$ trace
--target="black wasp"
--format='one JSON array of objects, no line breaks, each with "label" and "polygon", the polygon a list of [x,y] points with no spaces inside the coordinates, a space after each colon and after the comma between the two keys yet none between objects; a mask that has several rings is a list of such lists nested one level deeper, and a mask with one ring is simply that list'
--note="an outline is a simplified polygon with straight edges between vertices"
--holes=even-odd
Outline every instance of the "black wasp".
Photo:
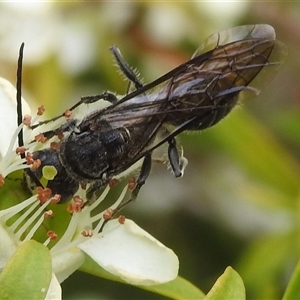
[{"label": "black wasp", "polygon": [[[33,158],[41,160],[41,166],[32,173],[40,180],[43,166],[53,165],[58,172],[55,178],[47,183],[53,194],[61,194],[61,202],[67,202],[76,192],[80,184],[89,184],[86,197],[91,200],[95,193],[112,179],[128,169],[135,163],[142,159],[142,165],[135,189],[132,194],[132,199],[136,198],[140,188],[145,182],[150,172],[152,152],[162,144],[168,142],[168,158],[172,169],[176,177],[182,176],[182,164],[176,144],[175,137],[182,132],[203,130],[216,124],[230,112],[237,103],[241,93],[255,95],[259,93],[260,80],[256,78],[258,74],[267,72],[272,75],[281,64],[286,52],[286,47],[275,39],[275,30],[269,25],[246,25],[229,29],[215,34],[208,38],[197,50],[191,59],[149,84],[143,85],[132,70],[123,59],[115,45],[111,50],[122,72],[134,86],[134,90],[121,98],[107,91],[99,95],[84,97],[71,110],[84,103],[92,103],[101,99],[111,102],[107,107],[93,111],[82,119],[67,121],[54,131],[43,133],[49,139],[61,131],[65,134],[61,140],[59,149],[49,148],[33,152]],[[46,121],[52,121],[62,116]],[[36,128],[40,123],[31,127]],[[31,175],[30,182],[34,180]]]}]

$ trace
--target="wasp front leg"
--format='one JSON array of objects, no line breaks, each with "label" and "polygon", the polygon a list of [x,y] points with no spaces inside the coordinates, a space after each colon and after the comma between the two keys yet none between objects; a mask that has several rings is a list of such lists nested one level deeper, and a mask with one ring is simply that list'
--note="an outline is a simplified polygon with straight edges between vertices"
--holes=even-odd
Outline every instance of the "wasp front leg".
[{"label": "wasp front leg", "polygon": [[71,109],[72,110],[79,106],[79,105],[83,103],[88,104],[96,102],[100,100],[102,100],[110,102],[111,104],[115,104],[119,101],[118,100],[117,96],[113,93],[106,91],[102,93],[97,95],[87,96],[81,97],[81,101],[80,101],[74,105]]},{"label": "wasp front leg", "polygon": [[117,96],[113,93],[106,91],[102,93],[97,95],[87,96],[81,97],[81,100],[79,101],[74,105],[66,111],[59,115],[53,118],[43,121],[39,122],[36,124],[31,126],[32,130],[42,125],[47,124],[51,122],[53,122],[61,118],[66,117],[66,112],[71,112],[78,107],[83,104],[89,104],[94,103],[100,100],[108,101],[112,104],[114,104],[118,102],[118,100]]}]

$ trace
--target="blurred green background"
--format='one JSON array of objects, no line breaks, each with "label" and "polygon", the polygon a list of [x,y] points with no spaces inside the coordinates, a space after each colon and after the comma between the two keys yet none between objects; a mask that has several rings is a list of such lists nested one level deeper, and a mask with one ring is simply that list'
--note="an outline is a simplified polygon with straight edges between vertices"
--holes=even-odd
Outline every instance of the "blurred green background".
[{"label": "blurred green background", "polygon": [[[236,269],[245,282],[248,299],[280,299],[284,291],[300,255],[299,189],[300,169],[299,159],[300,143],[300,55],[300,2],[112,2],[102,2],[0,3],[0,76],[15,82],[17,56],[21,42],[25,42],[23,89],[25,99],[34,107],[43,104],[47,110],[47,118],[60,113],[79,100],[80,96],[100,93],[105,89],[121,94],[126,91],[126,83],[118,72],[109,49],[114,44],[120,48],[126,61],[140,72],[142,78],[148,83],[188,59],[202,42],[211,34],[237,25],[263,23],[271,24],[276,30],[278,39],[287,45],[289,53],[284,65],[273,81],[264,88],[260,96],[243,103],[215,127],[198,134],[182,134],[179,139],[189,163],[183,178],[177,179],[161,164],[154,164],[150,177],[140,194],[138,201],[127,207],[122,213],[133,220],[163,243],[173,249],[180,259],[180,274],[206,292],[229,264]],[[78,271],[62,284],[64,299],[118,299],[122,298],[135,299],[161,299],[162,297],[131,287],[93,277]]]}]

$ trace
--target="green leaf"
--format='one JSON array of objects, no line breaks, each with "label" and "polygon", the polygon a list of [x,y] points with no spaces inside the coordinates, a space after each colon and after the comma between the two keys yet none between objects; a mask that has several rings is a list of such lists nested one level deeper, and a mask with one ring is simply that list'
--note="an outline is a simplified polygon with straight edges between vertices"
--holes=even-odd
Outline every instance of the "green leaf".
[{"label": "green leaf", "polygon": [[262,237],[253,242],[241,258],[236,268],[238,269],[243,279],[248,291],[252,294],[255,299],[266,297],[276,289],[278,289],[278,279],[285,270],[287,262],[292,259],[297,255],[297,248],[296,244],[298,232],[292,230],[292,232],[279,235],[279,233]]},{"label": "green leaf", "polygon": [[[205,296],[204,293],[191,283],[183,278],[178,276],[175,280],[164,284],[159,285],[147,286],[136,286],[139,288],[155,293],[174,299],[204,299]],[[80,267],[80,270],[99,277],[114,281],[120,282],[125,284],[129,284],[117,277],[107,272],[94,262],[91,258],[86,255],[85,263]]]},{"label": "green leaf", "polygon": [[226,153],[234,159],[239,164],[258,181],[259,180],[268,187],[274,188],[286,197],[280,197],[282,202],[276,204],[286,208],[290,208],[294,209],[298,203],[296,200],[299,194],[299,184],[298,179],[300,175],[299,164],[293,155],[275,138],[271,132],[258,122],[249,114],[244,110],[239,110],[238,112],[234,112],[220,124],[207,131],[205,135],[207,139],[211,140],[216,146],[222,150],[222,153]]},{"label": "green leaf", "polygon": [[212,288],[204,299],[206,300],[211,299],[220,299],[241,300],[246,299],[245,288],[243,282],[243,281],[237,272],[230,267],[227,267],[227,268],[224,273],[220,276]]},{"label": "green leaf", "polygon": [[2,300],[9,299],[7,300],[16,299],[29,299],[34,300],[45,299],[50,284],[52,273],[52,266],[50,252],[44,245],[32,240],[22,244],[8,261],[0,276],[0,299]]},{"label": "green leaf", "polygon": [[299,261],[292,276],[287,288],[283,297],[283,300],[298,299],[300,299],[300,261]]},{"label": "green leaf", "polygon": [[298,147],[300,146],[300,121],[299,123],[300,115],[300,111],[292,106],[288,106],[287,108],[283,109],[281,109],[273,114],[272,115],[272,124],[275,128],[278,134],[283,140],[293,144]]},{"label": "green leaf", "polygon": [[164,284],[151,286],[140,286],[138,287],[149,291],[155,293],[169,297],[172,299],[204,299],[205,295],[204,293],[190,282],[182,277],[178,276],[176,279],[170,282]]}]

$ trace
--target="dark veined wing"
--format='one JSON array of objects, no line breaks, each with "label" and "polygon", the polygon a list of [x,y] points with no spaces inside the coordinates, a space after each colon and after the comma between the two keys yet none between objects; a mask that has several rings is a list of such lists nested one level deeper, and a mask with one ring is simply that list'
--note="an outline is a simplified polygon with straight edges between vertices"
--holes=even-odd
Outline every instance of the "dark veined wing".
[{"label": "dark veined wing", "polygon": [[167,114],[164,122],[175,126],[179,126],[184,122],[196,116],[198,117],[197,122],[193,121],[190,126],[185,127],[188,130],[198,130],[207,128],[215,124],[220,120],[234,107],[241,96],[254,96],[259,94],[262,82],[266,83],[267,78],[259,75],[259,82],[257,76],[264,70],[267,75],[274,74],[277,68],[281,65],[282,61],[277,58],[279,52],[283,49],[281,44],[274,40],[262,39],[247,39],[217,47],[213,52],[212,56],[205,61],[200,65],[192,65],[186,70],[173,78],[165,110],[173,110],[173,113]]},{"label": "dark veined wing", "polygon": [[275,31],[273,27],[267,24],[256,24],[252,25],[244,25],[231,28],[225,30],[214,34],[208,37],[199,47],[193,54],[192,59],[211,50],[224,45],[239,41],[253,39],[262,39],[275,40],[276,36]]},{"label": "dark veined wing", "polygon": [[268,81],[270,76],[275,74],[278,67],[282,64],[286,51],[285,45],[275,40],[275,30],[269,25],[246,25],[229,29],[211,36],[197,49],[192,59],[147,85],[127,95],[114,105],[108,107],[106,111],[95,112],[95,117],[101,116],[110,123],[124,122],[124,126],[128,125],[128,121],[140,119],[147,123],[153,115],[176,115],[176,118],[182,119],[181,114],[200,115],[207,110],[222,104],[220,99],[225,97],[230,98],[241,92],[248,94],[253,97],[253,92],[258,95],[260,87]]},{"label": "dark veined wing", "polygon": [[141,147],[132,163],[144,156],[146,152],[153,150],[168,140],[185,130],[198,130],[206,128],[215,124],[227,114],[235,105],[240,95],[244,93],[252,96],[259,93],[259,88],[268,81],[267,75],[272,75],[276,73],[276,69],[281,65],[286,52],[286,47],[275,39],[275,31],[270,25],[247,25],[229,29],[213,35],[206,40],[196,51],[192,59],[176,68],[154,81],[125,96],[116,104],[109,107],[103,111],[96,112],[92,118],[106,120],[113,128],[138,126],[143,129],[151,125],[151,131],[149,135],[149,139],[156,137],[159,132],[167,127],[167,134],[163,135],[153,143]]},{"label": "dark veined wing", "polygon": [[[207,38],[199,47],[195,52],[190,60],[184,63],[162,76],[152,82],[133,92],[127,95],[120,100],[119,104],[145,92],[170,79],[178,74],[182,72],[192,64],[200,64],[211,56],[213,51],[217,48],[224,45],[233,43],[239,41],[250,39],[254,40],[259,39],[275,40],[276,36],[275,31],[273,27],[267,24],[256,24],[254,25],[246,25],[234,27],[214,34]],[[274,60],[282,61],[286,54],[286,50],[285,46],[281,44],[281,49],[279,55]]]}]

